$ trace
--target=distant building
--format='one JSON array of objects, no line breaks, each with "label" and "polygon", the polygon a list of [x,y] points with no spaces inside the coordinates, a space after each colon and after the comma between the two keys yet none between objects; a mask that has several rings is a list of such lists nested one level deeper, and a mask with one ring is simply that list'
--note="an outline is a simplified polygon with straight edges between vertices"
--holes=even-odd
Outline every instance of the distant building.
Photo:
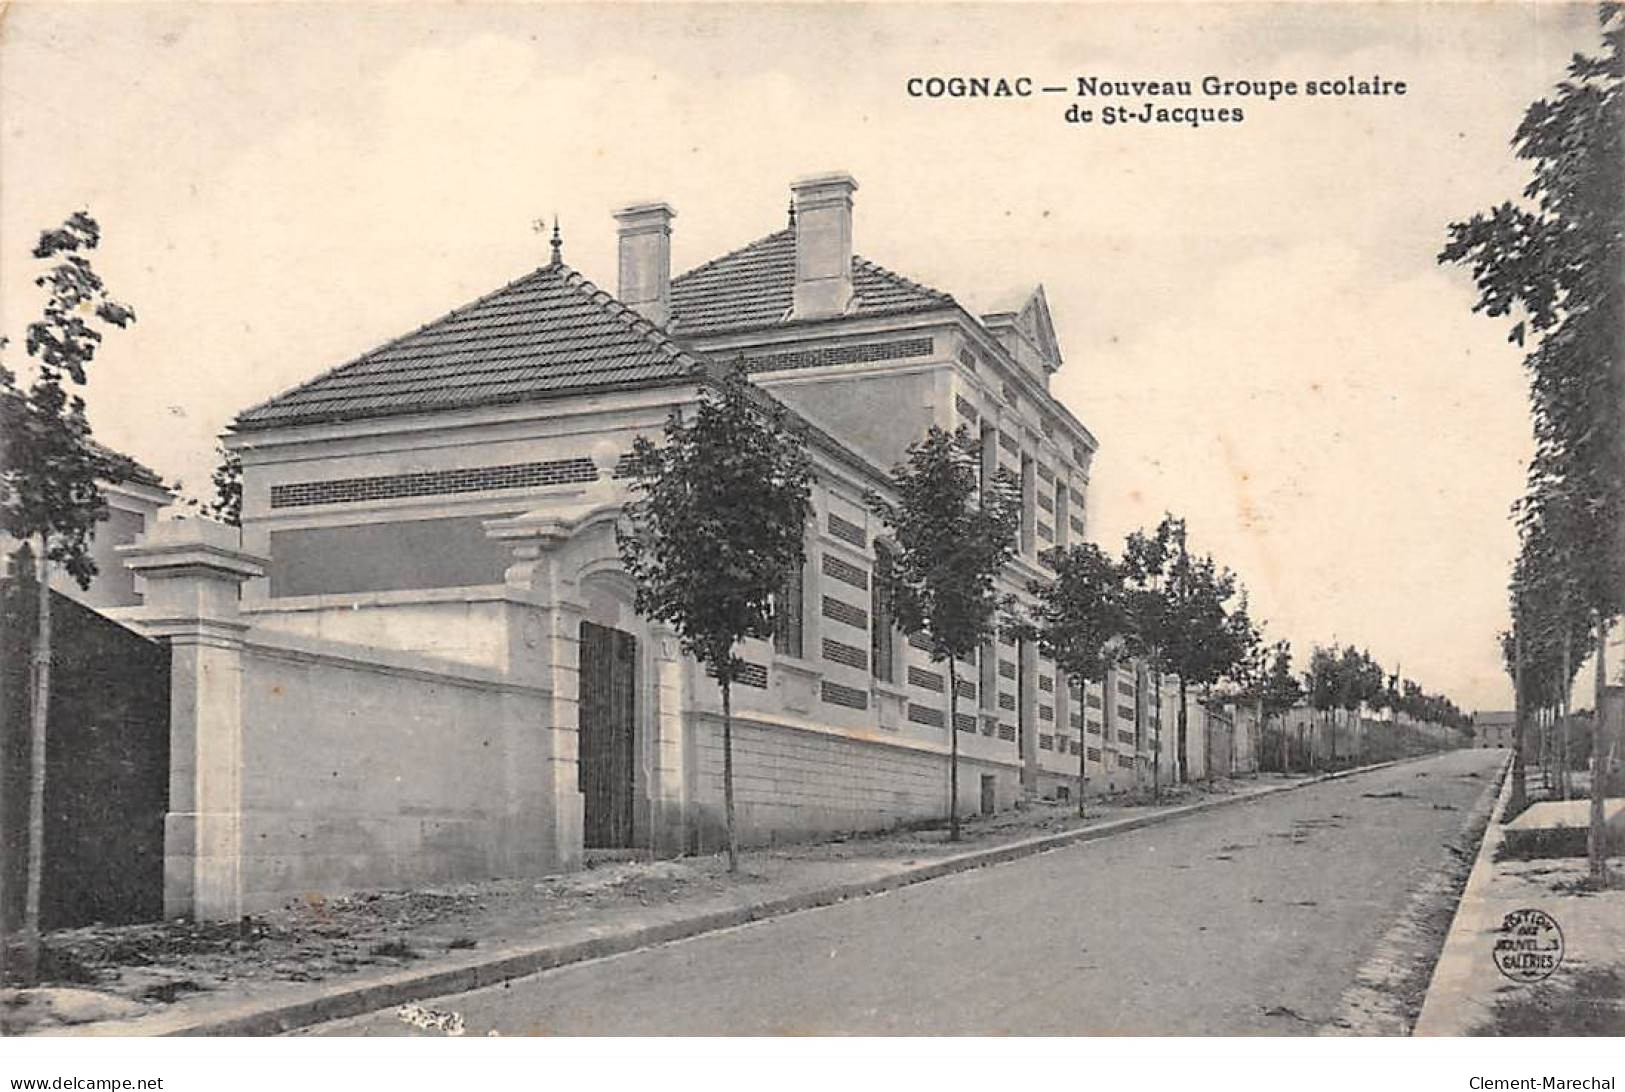
[{"label": "distant building", "polygon": [[[150,528],[159,510],[175,501],[175,493],[165,486],[160,475],[129,457],[91,440],[89,447],[116,468],[116,473],[99,483],[109,512],[94,533],[90,552],[98,573],[86,590],[58,566],[52,570],[51,587],[88,606],[99,609],[133,606],[143,601],[134,586],[134,574],[126,568],[115,548],[132,543]],[[0,565],[8,565],[18,545],[7,536],[0,535]]]},{"label": "distant building", "polygon": [[1512,746],[1515,740],[1516,714],[1512,711],[1474,712],[1473,719],[1474,745],[1480,748],[1504,748]]}]

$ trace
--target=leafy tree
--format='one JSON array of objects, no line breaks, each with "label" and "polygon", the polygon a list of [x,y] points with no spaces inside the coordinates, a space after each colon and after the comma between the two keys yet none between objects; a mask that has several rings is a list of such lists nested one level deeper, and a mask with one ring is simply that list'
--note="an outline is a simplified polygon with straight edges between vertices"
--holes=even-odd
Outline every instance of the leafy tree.
[{"label": "leafy tree", "polygon": [[1128,623],[1127,649],[1149,669],[1159,714],[1153,748],[1153,795],[1160,796],[1161,719],[1160,714],[1161,677],[1167,661],[1168,650],[1178,637],[1179,624],[1173,601],[1166,587],[1173,561],[1185,534],[1184,521],[1169,514],[1165,515],[1153,533],[1137,531],[1130,534],[1125,543],[1121,565],[1124,581],[1124,601]]},{"label": "leafy tree", "polygon": [[[1531,520],[1557,526],[1564,549],[1546,562],[1557,561],[1590,617],[1597,664],[1597,704],[1603,706],[1607,633],[1625,605],[1625,456],[1625,276],[1625,93],[1625,8],[1614,2],[1598,7],[1603,49],[1599,55],[1575,54],[1554,94],[1530,105],[1512,139],[1514,154],[1531,165],[1532,177],[1519,200],[1449,225],[1449,239],[1439,259],[1469,266],[1479,295],[1473,310],[1513,319],[1508,339],[1521,346],[1534,339],[1526,357],[1536,449],[1519,515],[1526,531]],[[1603,732],[1595,732],[1590,861],[1594,878],[1607,879],[1607,852],[1602,800]],[[1523,643],[1527,626],[1521,605],[1514,624],[1514,643]]]},{"label": "leafy tree", "polygon": [[39,601],[32,662],[28,864],[24,905],[22,975],[27,982],[38,977],[39,919],[44,842],[43,804],[50,681],[51,604],[49,581],[51,564],[60,565],[83,589],[88,587],[97,570],[89,549],[96,525],[108,513],[98,480],[119,477],[120,462],[93,444],[83,396],[69,389],[84,386],[103,337],[101,326],[125,328],[136,319],[133,310],[113,299],[88,259],[102,239],[99,225],[86,211],[75,212],[58,227],[42,232],[32,256],[48,265],[33,281],[47,294],[40,317],[27,326],[25,348],[35,365],[33,381],[24,391],[12,369],[0,364],[0,427],[5,447],[0,488],[0,526],[15,540],[33,543]]},{"label": "leafy tree", "polygon": [[908,449],[906,461],[890,473],[894,502],[871,492],[865,502],[886,527],[895,547],[882,555],[874,575],[883,600],[904,631],[923,634],[933,662],[947,661],[950,699],[950,839],[959,841],[958,785],[957,662],[971,656],[994,635],[1000,602],[995,585],[998,574],[1015,553],[1020,514],[1020,484],[1002,469],[983,486],[980,481],[980,445],[963,426],[951,433],[933,425],[926,435]]},{"label": "leafy tree", "polygon": [[[1339,656],[1335,650],[1318,646],[1312,650],[1307,679],[1307,696],[1311,707],[1328,718],[1339,704],[1342,686],[1342,673]],[[1311,768],[1314,768],[1317,748],[1311,743],[1309,756]],[[1335,764],[1335,736],[1332,737],[1333,760]]]},{"label": "leafy tree", "polygon": [[241,459],[237,453],[221,446],[217,449],[218,463],[212,475],[212,482],[215,492],[213,500],[205,509],[206,514],[230,526],[241,526],[241,516],[243,481],[243,469]]},{"label": "leafy tree", "polygon": [[753,386],[738,367],[710,381],[689,418],[677,410],[665,422],[663,446],[639,436],[627,464],[635,495],[617,535],[622,562],[636,584],[634,608],[643,616],[672,625],[685,651],[703,665],[719,686],[723,709],[723,773],[729,871],[738,871],[738,851],[733,764],[731,689],[745,663],[734,650],[743,638],[772,638],[774,595],[802,565],[812,472],[802,437],[790,428],[787,410]]},{"label": "leafy tree", "polygon": [[[1339,706],[1352,715],[1365,706],[1374,706],[1380,702],[1385,691],[1386,678],[1382,668],[1371,656],[1368,651],[1356,649],[1351,645],[1344,648],[1339,658],[1338,673]],[[1357,748],[1360,737],[1357,733],[1355,737]],[[1356,752],[1355,761],[1359,761],[1360,755]],[[1335,763],[1336,754],[1334,746],[1333,757]]]},{"label": "leafy tree", "polygon": [[[1304,693],[1302,685],[1292,666],[1292,654],[1290,644],[1283,640],[1275,643],[1269,651],[1269,661],[1260,694],[1261,719],[1281,716],[1297,706],[1303,699]],[[1287,772],[1288,760],[1286,727],[1283,723],[1281,727],[1281,749],[1282,771]]]},{"label": "leafy tree", "polygon": [[1157,593],[1144,601],[1157,641],[1149,645],[1161,667],[1174,671],[1179,679],[1177,757],[1179,781],[1188,781],[1188,687],[1209,687],[1234,670],[1243,657],[1248,630],[1244,611],[1241,626],[1232,620],[1229,602],[1238,592],[1235,575],[1219,566],[1211,556],[1198,556],[1189,551],[1184,520],[1166,516],[1153,536],[1131,536],[1125,559],[1156,585]]},{"label": "leafy tree", "polygon": [[[1220,681],[1224,697],[1229,700],[1250,700],[1256,703],[1260,700],[1268,666],[1263,632],[1251,617],[1245,589],[1239,592],[1240,604],[1226,614],[1224,623],[1225,641],[1229,645],[1231,662],[1225,670]],[[1256,722],[1260,745],[1262,742],[1263,718],[1261,708]],[[1235,747],[1232,741],[1231,753],[1231,768],[1227,773],[1234,774]],[[1209,733],[1206,737],[1211,755],[1211,737]],[[1212,774],[1211,760],[1208,764],[1210,778]]]},{"label": "leafy tree", "polygon": [[[1086,682],[1101,682],[1120,654],[1129,628],[1121,568],[1095,544],[1079,544],[1064,548],[1054,548],[1044,552],[1043,559],[1056,575],[1052,581],[1031,581],[1028,588],[1033,598],[1032,618],[1013,627],[1014,633],[1036,642],[1043,653],[1053,661],[1064,675]],[[1084,815],[1087,748],[1080,740],[1078,759],[1078,815]]]}]

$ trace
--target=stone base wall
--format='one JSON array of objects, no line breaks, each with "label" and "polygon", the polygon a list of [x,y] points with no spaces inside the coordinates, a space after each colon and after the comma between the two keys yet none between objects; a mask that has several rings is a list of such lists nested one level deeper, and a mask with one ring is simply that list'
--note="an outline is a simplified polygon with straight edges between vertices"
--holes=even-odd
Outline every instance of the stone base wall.
[{"label": "stone base wall", "polygon": [[[807,840],[827,834],[888,829],[912,822],[942,819],[948,814],[949,766],[946,754],[797,728],[790,725],[736,720],[733,732],[736,807],[741,844],[758,845]],[[722,725],[720,719],[696,715],[690,722],[695,760],[691,848],[704,853],[724,845]],[[1020,799],[1020,769],[1014,764],[1002,765],[960,756],[960,813],[966,817],[980,812],[983,775],[992,776],[996,809],[1007,809]]]}]

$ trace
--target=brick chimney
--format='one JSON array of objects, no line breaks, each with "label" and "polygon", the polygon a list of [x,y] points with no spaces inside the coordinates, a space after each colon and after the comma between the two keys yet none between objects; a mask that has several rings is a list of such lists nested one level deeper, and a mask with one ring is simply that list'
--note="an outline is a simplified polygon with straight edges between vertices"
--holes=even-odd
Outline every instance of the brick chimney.
[{"label": "brick chimney", "polygon": [[852,196],[858,185],[848,173],[831,173],[800,179],[792,185],[796,240],[796,277],[793,300],[794,319],[838,316],[845,313],[852,298]]},{"label": "brick chimney", "polygon": [[670,316],[670,287],[671,271],[670,248],[671,222],[677,213],[668,205],[663,203],[644,203],[622,208],[613,214],[618,223],[618,299],[656,325],[664,327]]}]

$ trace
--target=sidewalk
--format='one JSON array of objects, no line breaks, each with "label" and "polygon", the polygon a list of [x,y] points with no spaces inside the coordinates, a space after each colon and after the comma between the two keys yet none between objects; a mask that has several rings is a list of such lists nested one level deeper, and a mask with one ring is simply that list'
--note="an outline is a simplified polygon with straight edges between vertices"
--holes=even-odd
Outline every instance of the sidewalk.
[{"label": "sidewalk", "polygon": [[[1611,858],[1615,887],[1601,892],[1590,888],[1585,858],[1497,859],[1504,841],[1503,819],[1512,788],[1512,777],[1507,776],[1438,962],[1413,1034],[1421,1036],[1486,1035],[1625,1035],[1625,859]],[[1501,975],[1492,956],[1506,914],[1526,908],[1543,911],[1556,921],[1563,938],[1563,957],[1558,969],[1542,982],[1524,985]]]},{"label": "sidewalk", "polygon": [[1385,763],[1316,777],[1268,775],[1165,792],[1162,803],[1091,802],[1087,819],[1079,820],[1070,804],[1040,802],[1024,810],[966,821],[963,841],[949,844],[942,828],[911,830],[745,852],[739,875],[728,876],[722,857],[612,863],[571,874],[398,892],[374,892],[310,901],[244,923],[170,923],[64,931],[48,938],[57,955],[56,984],[81,988],[0,993],[0,1019],[7,1034],[271,1034],[419,999],[472,989],[574,962],[598,958],[900,887],[1392,764]]}]

